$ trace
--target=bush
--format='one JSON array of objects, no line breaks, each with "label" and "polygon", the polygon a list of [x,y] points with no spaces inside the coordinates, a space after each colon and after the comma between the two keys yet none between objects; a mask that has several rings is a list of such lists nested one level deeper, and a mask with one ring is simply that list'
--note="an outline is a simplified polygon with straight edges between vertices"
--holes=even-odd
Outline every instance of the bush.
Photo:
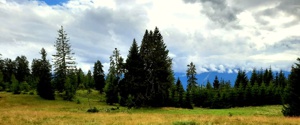
[{"label": "bush", "polygon": [[176,121],[178,122],[173,122],[173,125],[197,125],[197,123],[193,121]]},{"label": "bush", "polygon": [[81,104],[81,101],[78,99],[77,98],[76,104]]},{"label": "bush", "polygon": [[86,111],[90,113],[96,113],[100,111],[95,107],[93,108],[91,108]]}]

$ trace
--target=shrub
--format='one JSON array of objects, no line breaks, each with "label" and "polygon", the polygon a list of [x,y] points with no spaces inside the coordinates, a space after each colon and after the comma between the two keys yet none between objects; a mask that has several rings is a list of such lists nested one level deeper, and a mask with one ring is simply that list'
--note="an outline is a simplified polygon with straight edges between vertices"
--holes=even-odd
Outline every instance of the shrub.
[{"label": "shrub", "polygon": [[93,108],[91,108],[87,110],[87,112],[91,113],[95,113],[100,111],[95,107]]},{"label": "shrub", "polygon": [[197,125],[197,123],[193,121],[176,121],[178,122],[173,122],[173,125]]}]

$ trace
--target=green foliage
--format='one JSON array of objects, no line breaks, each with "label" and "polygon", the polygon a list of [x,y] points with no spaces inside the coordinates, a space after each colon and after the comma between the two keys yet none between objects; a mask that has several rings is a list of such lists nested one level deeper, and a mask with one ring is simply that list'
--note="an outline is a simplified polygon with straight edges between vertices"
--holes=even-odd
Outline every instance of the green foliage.
[{"label": "green foliage", "polygon": [[56,54],[53,55],[54,69],[54,73],[55,87],[59,92],[63,92],[65,89],[65,83],[68,73],[72,72],[75,68],[75,60],[72,55],[74,55],[74,53],[72,51],[70,43],[66,33],[63,28],[63,26],[60,27],[62,28],[58,30],[58,36],[56,41],[54,47],[56,47]]},{"label": "green foliage", "polygon": [[29,67],[29,62],[28,62],[26,57],[24,56],[19,57],[19,56],[15,59],[16,67],[16,71],[15,75],[17,80],[21,82],[26,81],[26,80],[29,76],[30,72]]},{"label": "green foliage", "polygon": [[94,67],[93,76],[95,84],[95,88],[100,91],[101,94],[103,91],[103,89],[105,85],[105,73],[104,75],[103,66],[102,64],[98,59],[96,63],[95,61]]},{"label": "green foliage", "polygon": [[115,49],[112,56],[110,56],[110,63],[109,72],[105,82],[106,82],[106,84],[104,90],[106,94],[106,103],[111,104],[111,105],[114,103],[118,103],[119,101],[118,89],[120,80],[123,72],[124,72],[124,69],[122,69],[123,65],[123,60],[121,56],[120,57],[119,49],[118,51],[116,47]]},{"label": "green foliage", "polygon": [[91,108],[86,111],[90,113],[96,113],[100,111],[95,107]]},{"label": "green foliage", "polygon": [[173,122],[173,125],[199,125],[194,121],[175,121],[177,122]]},{"label": "green foliage", "polygon": [[287,86],[285,90],[284,99],[283,108],[282,112],[284,116],[300,116],[300,83],[300,58],[297,59],[298,63],[295,63],[295,67],[294,65],[291,70],[291,74],[289,76],[289,81]]},{"label": "green foliage", "polygon": [[168,104],[169,96],[169,91],[174,83],[173,73],[171,69],[172,62],[170,57],[168,55],[169,51],[166,48],[166,46],[163,40],[163,38],[158,28],[156,27],[154,31],[150,31],[150,34],[146,29],[142,42],[140,49],[140,54],[144,63],[144,67],[143,69],[146,76],[147,76],[142,83],[146,86],[144,98],[143,100],[146,100],[145,105],[153,106],[158,107],[163,106]]},{"label": "green foliage", "polygon": [[193,63],[192,61],[191,63],[187,65],[188,67],[187,71],[186,72],[188,73],[186,73],[188,80],[187,91],[192,91],[195,87],[196,89],[197,84],[197,80],[196,75],[197,74],[196,71],[196,67]]},{"label": "green foliage", "polygon": [[76,93],[76,90],[74,85],[72,85],[70,77],[67,77],[66,81],[65,82],[65,89],[63,97],[64,100],[72,101]]},{"label": "green foliage", "polygon": [[219,89],[220,84],[217,76],[216,75],[213,83],[214,90],[215,89]]},{"label": "green foliage", "polygon": [[4,91],[5,90],[5,86],[3,78],[3,74],[1,70],[0,71],[0,91]]},{"label": "green foliage", "polygon": [[11,90],[13,93],[14,94],[20,94],[21,92],[19,82],[15,77],[15,75],[12,75],[11,78],[11,82],[12,82],[11,86]]},{"label": "green foliage", "polygon": [[54,88],[51,82],[51,66],[49,60],[46,59],[47,54],[44,48],[42,48],[40,53],[41,55],[41,59],[34,59],[34,61],[32,63],[32,74],[35,79],[36,77],[37,85],[36,89],[39,96],[45,99],[52,100],[56,99],[55,98],[54,92]]},{"label": "green foliage", "polygon": [[29,84],[25,81],[24,81],[20,83],[20,91],[22,91],[26,93],[29,92],[30,88]]}]

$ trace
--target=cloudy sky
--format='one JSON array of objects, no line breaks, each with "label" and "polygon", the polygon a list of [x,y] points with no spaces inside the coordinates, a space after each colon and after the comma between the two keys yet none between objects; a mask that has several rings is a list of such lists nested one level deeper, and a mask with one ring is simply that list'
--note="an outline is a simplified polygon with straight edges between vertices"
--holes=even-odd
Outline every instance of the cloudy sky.
[{"label": "cloudy sky", "polygon": [[175,72],[185,72],[188,63],[192,61],[196,64],[198,73],[211,71],[226,72],[230,73],[234,72],[238,69],[251,70],[255,67],[258,69],[272,67],[275,71],[280,69],[288,71],[291,66],[300,55],[300,0],[294,0],[187,0],[79,0],[0,0],[0,52],[3,58],[9,58],[14,59],[20,55],[25,55],[30,62],[33,58],[40,58],[39,51],[43,47],[47,50],[49,59],[51,59],[51,55],[55,53],[54,43],[57,36],[57,30],[63,25],[69,37],[79,67],[86,71],[93,68],[93,63],[99,60],[103,63],[106,72],[109,64],[109,57],[115,48],[119,49],[122,56],[126,58],[130,46],[134,38],[140,43],[143,35],[146,29],[152,30],[157,26],[160,30],[163,36],[165,42],[170,52],[169,54],[173,59],[173,68]]}]

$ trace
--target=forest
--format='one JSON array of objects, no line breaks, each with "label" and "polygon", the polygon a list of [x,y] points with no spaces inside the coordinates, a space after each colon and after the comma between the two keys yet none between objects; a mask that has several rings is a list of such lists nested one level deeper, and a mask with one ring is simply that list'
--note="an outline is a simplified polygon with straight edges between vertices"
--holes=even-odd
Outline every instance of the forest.
[{"label": "forest", "polygon": [[81,68],[76,67],[76,63],[69,39],[66,32],[62,26],[58,31],[58,36],[54,44],[56,52],[52,57],[52,64],[47,58],[47,51],[42,47],[40,53],[42,57],[32,60],[31,66],[25,55],[18,56],[14,60],[9,58],[2,59],[0,55],[0,91],[12,92],[14,94],[37,94],[41,97],[48,100],[55,100],[56,95],[60,96],[67,101],[73,101],[77,90],[96,90],[105,95],[106,104],[124,106],[129,108],[152,107],[173,107],[193,109],[193,107],[199,107],[216,109],[249,106],[278,105],[283,105],[282,113],[286,116],[300,116],[300,58],[292,67],[290,75],[287,78],[282,71],[274,73],[271,67],[267,69],[253,69],[250,79],[246,75],[246,71],[240,70],[233,87],[229,82],[215,76],[213,83],[207,82],[205,86],[198,86],[196,75],[196,65],[191,61],[187,66],[186,75],[188,80],[186,89],[185,90],[180,79],[174,77],[174,73],[172,69],[172,58],[169,57],[169,51],[158,28],[145,32],[140,47],[137,43],[134,38],[128,54],[125,61],[116,47],[110,57],[109,72],[104,75],[103,66],[100,60],[95,61],[93,70],[89,71],[85,74]]}]

